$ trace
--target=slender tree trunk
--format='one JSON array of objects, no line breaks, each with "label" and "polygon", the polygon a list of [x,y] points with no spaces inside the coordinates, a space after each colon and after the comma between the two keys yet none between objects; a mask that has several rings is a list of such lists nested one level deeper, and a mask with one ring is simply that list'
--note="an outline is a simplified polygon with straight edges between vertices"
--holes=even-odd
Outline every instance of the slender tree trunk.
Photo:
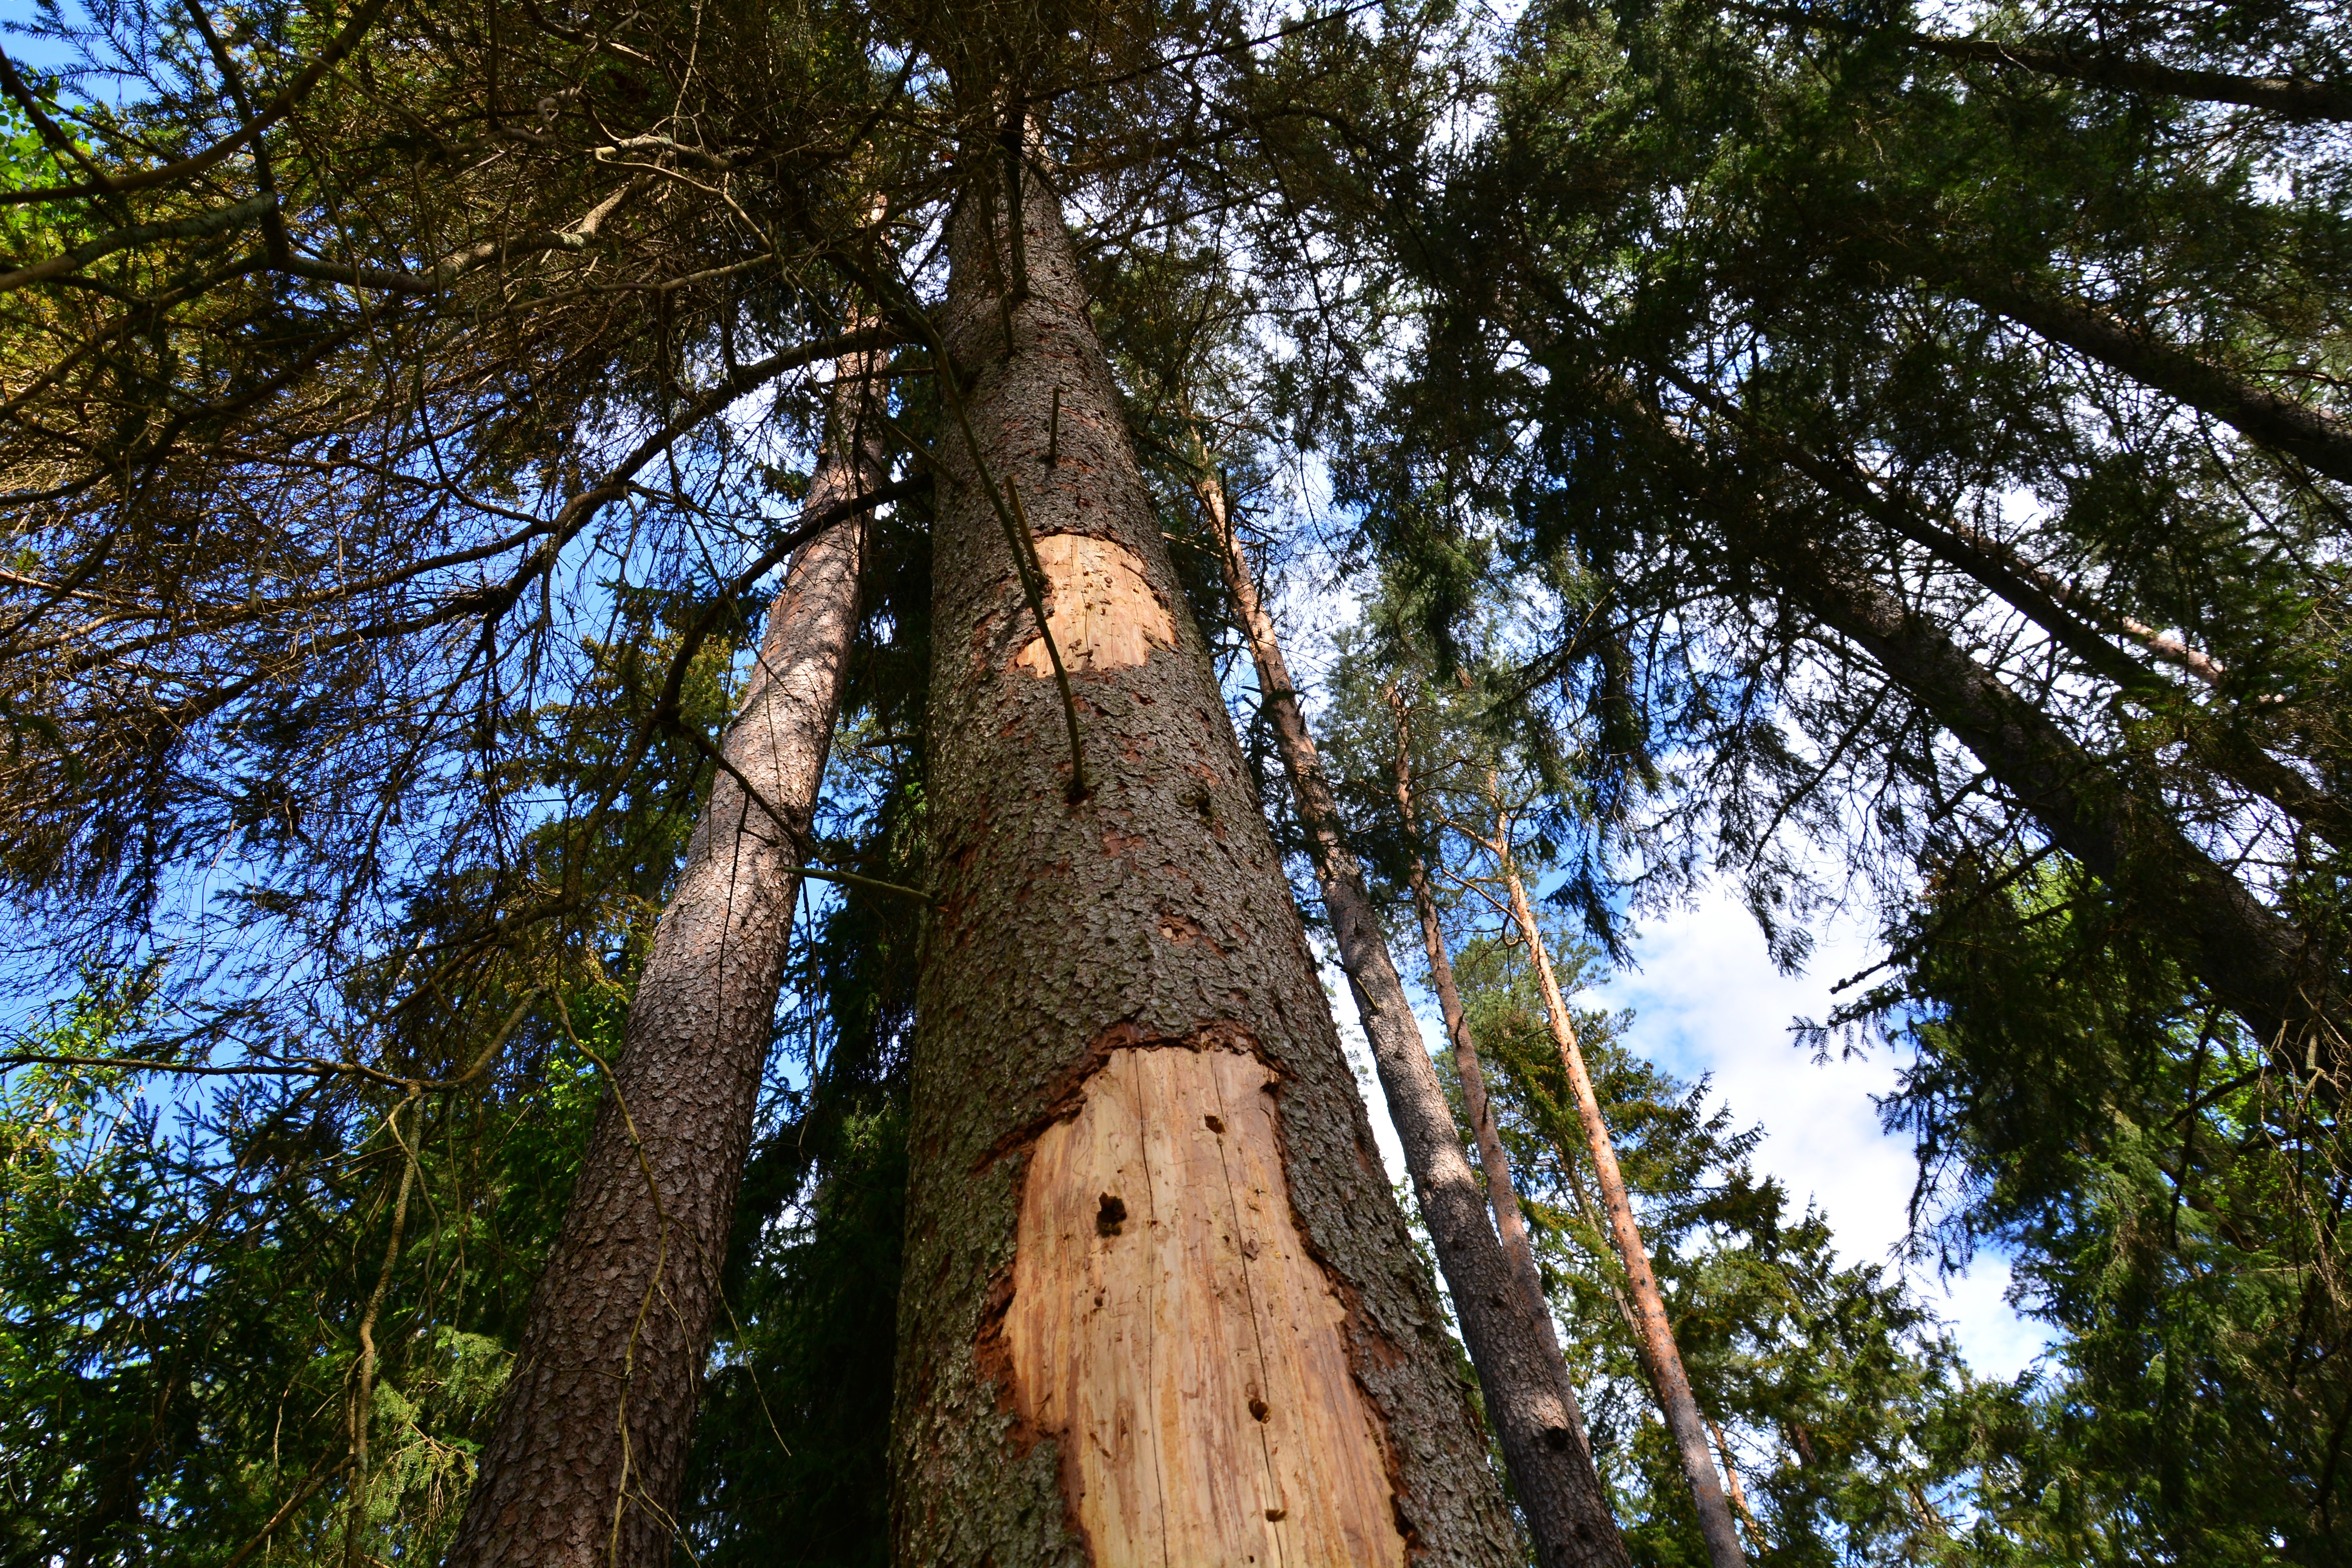
[{"label": "slender tree trunk", "polygon": [[1762,1529],[1748,1500],[1735,1458],[1720,1424],[1708,1423],[1721,1465],[1728,1499],[1746,1531],[1752,1549],[1761,1551],[1765,1544]]},{"label": "slender tree trunk", "polygon": [[[1622,1564],[1628,1560],[1607,1504],[1533,1262],[1465,1028],[1452,1029],[1467,1101],[1505,1236],[1516,1235],[1520,1258],[1499,1245],[1365,885],[1360,864],[1341,836],[1340,819],[1271,619],[1256,591],[1220,484],[1204,472],[1194,487],[1219,545],[1220,564],[1255,657],[1263,707],[1272,722],[1339,948],[1419,1203],[1520,1503],[1542,1564]],[[1457,996],[1448,1018],[1460,1022]]]},{"label": "slender tree trunk", "polygon": [[[1425,859],[1416,847],[1408,858],[1408,878],[1445,1031],[1452,1048],[1496,1225],[1507,1257],[1544,1321],[1545,1331],[1558,1355],[1557,1336],[1532,1247],[1531,1238],[1494,1114],[1481,1061],[1463,1006]],[[1407,833],[1418,842],[1423,826],[1414,800],[1407,710],[1402,693],[1392,685],[1385,691],[1396,721],[1395,793]]]},{"label": "slender tree trunk", "polygon": [[2239,373],[2204,360],[2090,306],[2044,298],[2019,286],[1972,277],[1944,278],[1940,269],[1928,274],[1971,301],[2016,321],[2049,340],[2071,347],[2147,386],[2233,426],[2252,441],[2301,460],[2321,474],[2352,483],[2352,425],[2265,387]]},{"label": "slender tree trunk", "polygon": [[[969,185],[952,229],[941,393],[952,405],[938,459],[929,819],[942,882],[926,944],[912,1075],[908,1215],[893,1435],[895,1560],[905,1568],[1056,1564],[1508,1563],[1517,1549],[1430,1283],[1415,1262],[1200,637],[1182,604],[1046,172],[1024,162],[1018,203]],[[1086,772],[1076,792],[1059,669],[1067,673]],[[1049,642],[1024,578],[1035,573]],[[1023,243],[1006,243],[1004,214],[1018,214]]]},{"label": "slender tree trunk", "polygon": [[[757,794],[727,770],[718,772],[634,996],[611,1090],[601,1105],[559,1237],[530,1302],[515,1365],[447,1563],[461,1568],[499,1565],[653,1568],[668,1561],[673,1520],[787,948],[798,876],[859,610],[859,581],[867,522],[856,513],[799,550],[769,615],[757,663],[720,752]],[[811,511],[852,502],[887,479],[867,388],[877,358],[861,353],[839,361],[834,421],[807,499]]]},{"label": "slender tree trunk", "polygon": [[[1544,1320],[1547,1335],[1552,1334],[1549,1305],[1533,1253],[1531,1238],[1499,1135],[1481,1063],[1463,1007],[1425,860],[1416,847],[1408,859],[1408,876],[1445,1031],[1452,1048],[1497,1228],[1508,1257]],[[1417,832],[1402,706],[1399,710],[1399,751],[1396,792],[1408,832]]]},{"label": "slender tree trunk", "polygon": [[1743,1568],[1744,1558],[1731,1513],[1709,1447],[1707,1431],[1693,1394],[1658,1285],[1638,1228],[1626,1188],[1567,1006],[1557,984],[1544,942],[1510,852],[1508,820],[1497,799],[1496,853],[1515,920],[1528,945],[1549,1025],[1575,1099],[1612,1236],[1627,1277],[1633,1305],[1663,1412],[1691,1488],[1703,1536],[1714,1568]]}]

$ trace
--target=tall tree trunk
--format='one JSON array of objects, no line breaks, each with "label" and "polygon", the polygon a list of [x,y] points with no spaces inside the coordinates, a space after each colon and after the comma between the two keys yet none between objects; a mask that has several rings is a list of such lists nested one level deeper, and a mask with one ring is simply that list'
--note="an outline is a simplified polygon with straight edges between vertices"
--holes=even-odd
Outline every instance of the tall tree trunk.
[{"label": "tall tree trunk", "polygon": [[2297,1074],[2342,1066],[2343,987],[2297,931],[2064,732],[2047,715],[1969,657],[1937,623],[1912,611],[1878,584],[1807,542],[1765,528],[1754,538],[1774,576],[1798,602],[1862,648],[1969,749],[2059,846],[2116,890],[2149,929],[2184,937],[2187,961],[2221,1002],[2238,1014],[2285,1071]]},{"label": "tall tree trunk", "polygon": [[2106,51],[2092,52],[1990,39],[1951,38],[1899,28],[1884,28],[1810,11],[1776,7],[1742,7],[1759,17],[1792,23],[1796,27],[1838,32],[1856,37],[1885,38],[1913,49],[1948,58],[2005,66],[2100,86],[2189,100],[2258,108],[2294,120],[2352,120],[2352,89],[2336,81],[2285,77],[2263,77],[2171,67],[2140,58]]},{"label": "tall tree trunk", "polygon": [[[1128,435],[1058,204],[1044,171],[1024,163],[1019,203],[968,186],[952,230],[940,386],[951,417],[938,458],[929,818],[941,881],[925,950],[911,1088],[908,1215],[893,1435],[895,1560],[904,1567],[979,1564],[1508,1563],[1518,1551],[1431,1285],[1415,1262],[1199,634],[1186,611]],[[1074,777],[1067,728],[1074,711],[1084,754],[1084,793]],[[1040,578],[1047,640],[1024,582]],[[1023,243],[1005,244],[1004,213],[1018,214]]]},{"label": "tall tree trunk", "polygon": [[1709,1426],[1721,1464],[1729,1501],[1744,1527],[1752,1549],[1762,1551],[1766,1544],[1760,1524],[1748,1504],[1735,1458],[1720,1425],[1710,1422]]},{"label": "tall tree trunk", "polygon": [[[1454,1031],[1468,1108],[1480,1134],[1497,1215],[1507,1214],[1524,1259],[1517,1263],[1497,1240],[1371,902],[1359,860],[1341,836],[1340,818],[1269,615],[1260,600],[1220,484],[1204,471],[1194,487],[1218,543],[1222,572],[1253,651],[1263,707],[1273,726],[1339,948],[1421,1208],[1540,1563],[1547,1564],[1622,1564],[1628,1561],[1606,1500],[1533,1263],[1486,1100],[1475,1050],[1464,1054],[1467,1029]],[[1458,996],[1448,1017],[1459,1023]]]},{"label": "tall tree trunk", "polygon": [[1507,888],[1513,917],[1527,942],[1551,1031],[1577,1104],[1612,1240],[1626,1274],[1635,1318],[1663,1412],[1693,1494],[1701,1531],[1714,1568],[1744,1568],[1744,1559],[1732,1514],[1710,1450],[1707,1430],[1694,1396],[1578,1039],[1510,849],[1510,829],[1497,793],[1494,852]]},{"label": "tall tree trunk", "polygon": [[[518,1356],[447,1563],[459,1568],[508,1564],[653,1568],[668,1561],[673,1519],[781,983],[805,845],[859,611],[859,578],[868,522],[861,511],[820,534],[798,551],[768,617],[760,654],[721,752],[735,772],[718,771],[633,999],[612,1087],[600,1108],[562,1229],[529,1308]],[[887,478],[868,388],[879,357],[862,353],[838,361],[832,426],[806,500],[810,513],[853,503]]]},{"label": "tall tree trunk", "polygon": [[[2126,324],[2094,306],[2045,298],[2017,284],[1964,275],[1948,280],[1953,291],[1993,312],[2010,318],[2052,342],[2066,345],[2137,382],[2233,426],[2251,440],[2303,461],[2318,473],[2352,483],[2352,424],[2261,385],[2240,373],[2202,359],[2152,334]],[[1942,281],[1942,268],[1931,267],[1927,275]]]}]

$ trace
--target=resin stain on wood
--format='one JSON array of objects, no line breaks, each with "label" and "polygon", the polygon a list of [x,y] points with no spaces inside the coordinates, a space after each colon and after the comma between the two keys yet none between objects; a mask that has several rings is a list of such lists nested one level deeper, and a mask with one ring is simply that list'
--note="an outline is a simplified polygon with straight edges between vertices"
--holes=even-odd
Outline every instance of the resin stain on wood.
[{"label": "resin stain on wood", "polygon": [[1026,1170],[1004,1332],[1017,1413],[1033,1431],[1059,1440],[1065,1495],[1098,1568],[1395,1567],[1406,1561],[1377,1421],[1349,1365],[1344,1308],[1297,1229],[1280,1156],[1274,1074],[1253,1055],[1169,1046],[1112,1050],[1087,1085],[1077,1115],[1048,1126],[1033,1145]]},{"label": "resin stain on wood", "polygon": [[[1046,621],[1066,667],[1073,672],[1142,664],[1153,647],[1172,647],[1176,640],[1170,614],[1146,581],[1141,563],[1131,552],[1112,541],[1075,533],[1055,533],[1036,540],[1036,552],[1046,583]],[[1052,665],[1043,639],[1034,634],[1034,627],[1013,661],[1038,677],[1050,676]]]}]

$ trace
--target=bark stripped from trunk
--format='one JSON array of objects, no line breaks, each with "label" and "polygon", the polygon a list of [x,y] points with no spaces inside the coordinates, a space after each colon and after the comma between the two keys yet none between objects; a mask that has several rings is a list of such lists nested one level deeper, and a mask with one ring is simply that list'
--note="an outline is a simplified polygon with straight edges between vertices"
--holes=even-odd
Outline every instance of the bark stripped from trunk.
[{"label": "bark stripped from trunk", "polygon": [[[668,1561],[674,1514],[785,958],[801,863],[859,612],[858,584],[867,523],[861,514],[827,530],[799,551],[769,615],[757,664],[721,752],[758,793],[720,769],[633,998],[613,1087],[600,1108],[563,1225],[530,1307],[517,1361],[448,1561],[451,1565],[656,1565]],[[838,362],[835,416],[806,501],[812,512],[873,489],[887,477],[878,453],[879,419],[857,395],[878,364],[862,354]]]},{"label": "bark stripped from trunk", "polygon": [[1492,846],[1507,890],[1513,917],[1528,948],[1549,1025],[1577,1104],[1612,1237],[1627,1277],[1634,1316],[1664,1415],[1693,1494],[1701,1530],[1714,1568],[1743,1568],[1745,1561],[1733,1519],[1671,1326],[1572,1023],[1550,965],[1547,950],[1510,852],[1508,819],[1497,800],[1496,838]]},{"label": "bark stripped from trunk", "polygon": [[[1033,164],[1019,205],[969,191],[954,231],[944,335],[961,416],[939,452],[929,813],[942,887],[925,955],[912,1088],[909,1205],[894,1429],[896,1562],[903,1565],[1507,1563],[1517,1550],[1435,1301],[1412,1255],[1234,738],[1141,481],[1055,194]],[[1041,651],[1069,673],[1089,789],[1074,802],[1064,702]],[[1054,641],[1045,648],[1013,554],[1031,536]],[[1017,258],[1002,226],[1008,209],[1025,226]]]},{"label": "bark stripped from trunk", "polygon": [[[1464,1080],[1498,1214],[1507,1211],[1523,1257],[1516,1260],[1496,1237],[1365,886],[1360,863],[1340,836],[1338,811],[1271,620],[1257,594],[1220,484],[1204,475],[1194,486],[1216,539],[1224,578],[1254,653],[1263,706],[1275,731],[1339,947],[1412,1183],[1524,1513],[1542,1564],[1617,1564],[1628,1561],[1600,1481],[1517,1208],[1485,1099],[1474,1050]],[[1455,1031],[1458,1066],[1467,1030]]]}]

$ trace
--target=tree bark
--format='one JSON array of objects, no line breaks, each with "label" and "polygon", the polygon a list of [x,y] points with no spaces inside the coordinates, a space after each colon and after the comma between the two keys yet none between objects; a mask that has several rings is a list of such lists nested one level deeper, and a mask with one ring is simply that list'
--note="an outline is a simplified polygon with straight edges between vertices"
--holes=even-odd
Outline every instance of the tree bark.
[{"label": "tree bark", "polygon": [[[859,579],[868,521],[860,513],[826,530],[797,552],[768,616],[761,650],[720,753],[741,777],[719,770],[631,1003],[623,1049],[599,1111],[558,1239],[530,1305],[517,1359],[447,1562],[455,1568],[527,1563],[532,1568],[656,1568],[667,1562],[699,1386],[787,950],[802,860],[859,613]],[[806,503],[811,511],[856,500],[887,479],[868,387],[879,356],[859,353],[837,362],[835,413]]]},{"label": "tree bark", "polygon": [[[1183,606],[1046,172],[1024,159],[1018,204],[971,185],[953,225],[940,384],[950,414],[938,461],[929,818],[941,880],[925,951],[911,1086],[908,1215],[893,1436],[895,1559],[901,1566],[1285,1563],[1506,1564],[1518,1552],[1431,1285],[1415,1262],[1199,634]],[[1088,788],[1076,795],[1059,670],[1067,673]],[[1008,210],[1024,226],[1017,251],[1001,227]],[[1024,578],[1034,573],[1049,643]]]},{"label": "tree bark", "polygon": [[[1486,1088],[1483,1067],[1466,1020],[1425,860],[1416,847],[1408,858],[1408,877],[1447,1037],[1452,1047],[1496,1225],[1507,1256],[1544,1320],[1544,1330],[1558,1354],[1557,1338],[1532,1249],[1531,1239]],[[1393,685],[1386,692],[1395,714],[1397,740],[1395,793],[1407,834],[1418,841],[1422,826],[1414,802],[1406,706]]]},{"label": "tree bark", "polygon": [[2251,440],[2303,461],[2318,473],[2352,484],[2352,425],[2263,386],[2237,372],[2212,363],[2143,331],[2126,325],[2095,307],[2044,298],[2017,285],[1965,276],[1943,279],[1938,268],[1929,274],[1970,301],[2021,324],[2052,342],[2066,345],[2137,382],[2231,426]]},{"label": "tree bark", "polygon": [[1729,1501],[1746,1530],[1751,1547],[1761,1552],[1766,1545],[1761,1526],[1748,1502],[1735,1458],[1719,1424],[1710,1423],[1710,1428],[1721,1463]]},{"label": "tree bark", "polygon": [[[1418,1200],[1524,1514],[1542,1564],[1622,1564],[1629,1562],[1608,1505],[1532,1259],[1468,1035],[1454,995],[1447,1016],[1474,1128],[1477,1129],[1496,1213],[1518,1245],[1518,1258],[1499,1244],[1388,947],[1358,858],[1340,835],[1340,818],[1271,619],[1256,591],[1220,484],[1204,474],[1194,486],[1218,544],[1221,568],[1254,655],[1263,707],[1273,726],[1339,948]],[[1440,994],[1452,991],[1449,965]]]},{"label": "tree bark", "polygon": [[1744,1568],[1745,1561],[1731,1512],[1709,1446],[1707,1430],[1693,1394],[1575,1031],[1510,850],[1509,829],[1498,798],[1495,854],[1505,881],[1514,919],[1527,942],[1553,1037],[1575,1098],[1612,1239],[1627,1276],[1635,1319],[1664,1417],[1693,1494],[1701,1531],[1714,1568]]}]

